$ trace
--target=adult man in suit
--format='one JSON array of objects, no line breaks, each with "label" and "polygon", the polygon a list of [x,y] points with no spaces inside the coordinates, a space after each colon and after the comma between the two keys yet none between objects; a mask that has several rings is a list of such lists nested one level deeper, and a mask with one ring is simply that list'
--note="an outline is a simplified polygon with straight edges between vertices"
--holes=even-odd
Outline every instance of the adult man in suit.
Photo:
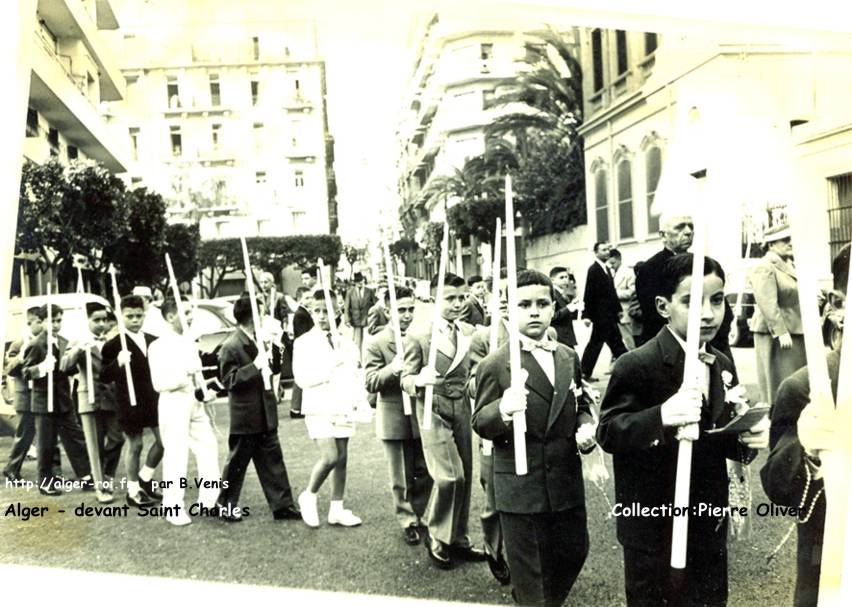
[{"label": "adult man in suit", "polygon": [[[781,383],[771,412],[770,453],[761,472],[762,485],[768,497],[777,504],[800,509],[797,527],[797,572],[794,602],[795,607],[815,607],[818,603],[826,507],[821,456],[820,451],[837,448],[838,441],[847,440],[842,425],[818,403],[811,405],[808,367],[803,367]],[[845,245],[833,260],[832,269],[834,288],[829,296],[833,308],[839,311],[837,321],[841,320],[844,314],[850,263],[850,245]],[[827,354],[828,371],[833,395],[836,402],[841,352],[833,350]]]},{"label": "adult man in suit", "polygon": [[344,305],[344,320],[353,330],[353,339],[360,354],[363,354],[363,345],[364,329],[367,324],[369,310],[376,303],[377,299],[373,290],[366,287],[364,275],[360,272],[356,272],[353,277],[354,285],[347,290]]},{"label": "adult man in suit", "polygon": [[370,309],[368,313],[367,331],[370,336],[375,335],[381,331],[389,322],[389,311],[386,303],[387,299],[386,292],[386,288],[379,289],[378,300]]},{"label": "adult man in suit", "polygon": [[618,325],[621,307],[614,285],[612,271],[607,263],[611,247],[610,243],[598,242],[594,245],[595,262],[588,268],[584,294],[584,307],[582,316],[586,325],[592,325],[591,337],[583,352],[582,359],[583,377],[592,380],[592,374],[604,342],[608,346],[614,361],[627,350],[622,340]]},{"label": "adult man in suit", "polygon": [[[378,395],[376,407],[376,435],[383,443],[388,460],[391,488],[396,516],[403,529],[405,541],[408,545],[420,544],[422,520],[432,488],[432,481],[427,469],[415,410],[409,415],[404,414],[400,377],[402,370],[403,352],[397,352],[393,328],[389,323],[368,341],[364,359],[366,387],[367,391]],[[413,291],[405,287],[396,287],[396,298],[400,332],[404,337],[413,319],[415,307]],[[384,300],[389,306],[390,298],[387,292]]]},{"label": "adult man in suit", "polygon": [[[476,406],[472,422],[475,431],[494,444],[494,497],[504,533],[515,598],[522,605],[562,606],[585,561],[589,548],[582,471],[578,448],[587,451],[594,447],[594,424],[589,396],[577,389],[581,383],[580,363],[575,352],[546,336],[553,311],[550,279],[537,271],[521,271],[518,275],[519,328],[521,343],[521,377],[513,377],[510,368],[509,344],[505,344],[482,360],[477,373]],[[528,470],[526,475],[515,475],[515,448],[511,415],[523,411],[526,419],[526,451]]]},{"label": "adult man in suit", "polygon": [[[54,496],[61,494],[60,489],[54,486],[57,479],[53,475],[53,464],[57,443],[57,436],[61,440],[76,476],[83,482],[83,490],[91,490],[95,488],[91,478],[91,468],[87,455],[83,433],[76,418],[67,375],[60,370],[59,361],[67,346],[67,340],[58,334],[61,328],[63,313],[61,308],[53,304],[47,304],[38,309],[37,315],[45,322],[47,318],[47,305],[52,306],[52,343],[49,350],[47,329],[43,330],[28,346],[24,353],[21,372],[24,380],[32,381],[31,398],[31,408],[35,418],[38,456],[39,490],[42,494]],[[52,373],[52,411],[48,409],[48,383],[47,376]]]},{"label": "adult man in suit", "polygon": [[275,519],[301,519],[301,515],[295,505],[277,432],[278,424],[277,403],[273,392],[265,388],[263,375],[273,376],[278,358],[274,352],[264,352],[272,357],[272,362],[260,353],[254,337],[254,323],[249,296],[243,296],[234,303],[233,314],[239,326],[223,343],[219,353],[220,378],[228,391],[230,414],[229,451],[222,474],[223,485],[217,503],[220,508],[220,518],[229,522],[239,522],[249,509],[237,507],[249,461],[253,463],[264,494]]},{"label": "adult man in suit", "polygon": [[[124,438],[116,417],[116,403],[113,385],[100,382],[100,372],[102,368],[102,358],[101,349],[104,345],[107,326],[107,309],[103,304],[96,302],[87,302],[86,307],[89,335],[70,345],[60,362],[60,369],[69,375],[77,374],[78,412],[84,425],[84,432],[99,501],[106,503],[112,499],[101,495],[101,491],[110,495],[113,491],[113,481],[124,442]],[[90,381],[94,393],[89,392]],[[91,361],[90,367],[86,358]]]},{"label": "adult man in suit", "polygon": [[[126,436],[129,448],[126,459],[128,504],[136,507],[149,506],[162,499],[162,493],[153,485],[153,474],[163,457],[163,448],[159,433],[157,412],[158,396],[152,385],[148,357],[148,347],[157,337],[142,331],[146,313],[144,300],[139,295],[129,295],[121,298],[121,310],[125,330],[127,350],[122,350],[121,335],[116,335],[107,341],[102,348],[102,365],[100,378],[103,383],[114,383],[118,424]],[[143,448],[143,433],[146,428],[150,429],[154,439],[145,460],[145,464],[140,467]],[[129,364],[136,404],[131,404],[125,368]]]},{"label": "adult man in suit", "polygon": [[489,324],[488,314],[484,304],[488,291],[487,284],[480,275],[474,275],[469,278],[467,282],[469,289],[468,300],[460,318],[463,321],[474,326]]},{"label": "adult man in suit", "polygon": [[[302,286],[297,289],[296,294],[296,299],[299,303],[299,307],[293,315],[292,320],[293,341],[313,329],[314,323],[309,310],[309,302],[312,300],[313,292],[312,288]],[[301,411],[302,395],[302,389],[294,381],[292,389],[290,409],[289,414],[291,418],[302,418],[304,417]],[[303,284],[305,281],[305,273],[303,273]]]},{"label": "adult man in suit", "polygon": [[[472,547],[468,534],[468,522],[472,481],[472,444],[470,418],[471,408],[466,389],[469,373],[469,347],[474,327],[458,320],[467,299],[467,286],[463,278],[449,273],[444,278],[443,299],[435,304],[441,308],[441,318],[434,332],[431,322],[406,335],[404,360],[401,383],[403,389],[416,399],[416,406],[427,467],[434,484],[426,519],[429,536],[426,546],[430,558],[437,568],[450,569],[453,565],[453,558],[463,561],[482,561],[486,559],[485,553]],[[424,398],[426,385],[433,385],[431,428],[424,428]],[[434,370],[427,365],[433,332],[437,342],[437,360]],[[431,280],[432,294],[436,296],[438,275]]]},{"label": "adult man in suit", "polygon": [[551,321],[551,325],[557,331],[557,341],[571,348],[575,348],[577,344],[573,323],[578,317],[577,307],[578,302],[574,302],[576,295],[576,283],[573,276],[566,267],[556,266],[550,270],[550,279],[553,284],[555,312]]}]

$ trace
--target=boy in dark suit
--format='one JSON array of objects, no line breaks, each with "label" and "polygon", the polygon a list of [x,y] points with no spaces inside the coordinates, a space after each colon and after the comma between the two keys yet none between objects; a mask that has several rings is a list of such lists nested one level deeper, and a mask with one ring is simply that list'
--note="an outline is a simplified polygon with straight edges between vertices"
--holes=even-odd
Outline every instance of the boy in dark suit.
[{"label": "boy in dark suit", "polygon": [[[472,481],[472,465],[471,408],[466,389],[469,373],[469,346],[474,327],[458,320],[467,299],[467,286],[463,278],[453,274],[445,274],[443,300],[435,302],[442,312],[436,333],[438,354],[435,369],[427,366],[433,330],[431,322],[406,335],[401,385],[403,389],[416,399],[416,408],[427,466],[431,477],[435,480],[426,519],[429,536],[426,547],[433,564],[440,569],[453,568],[453,558],[462,561],[486,561],[485,553],[472,547],[468,535],[468,522]],[[426,385],[434,385],[431,428],[424,428],[424,397]],[[437,291],[438,275],[431,280],[433,297]]]},{"label": "boy in dark suit", "polygon": [[575,348],[577,344],[573,323],[578,317],[577,304],[574,300],[576,295],[576,282],[566,267],[556,266],[550,270],[550,278],[554,287],[554,301],[555,311],[551,323],[557,332],[557,341],[571,348]]},{"label": "boy in dark suit", "polygon": [[[295,505],[277,432],[278,423],[277,404],[273,391],[265,389],[263,373],[276,373],[276,362],[270,365],[270,360],[261,355],[255,341],[254,324],[250,299],[245,295],[234,303],[233,311],[238,327],[223,343],[219,353],[220,378],[228,391],[230,415],[229,451],[222,474],[223,485],[217,503],[220,509],[220,518],[228,522],[239,522],[248,509],[237,507],[248,463],[252,461],[274,519],[300,519],[301,515]],[[280,358],[273,352],[266,352],[274,362]]]},{"label": "boy in dark suit", "polygon": [[[134,507],[149,506],[162,499],[162,492],[154,486],[153,475],[163,456],[163,448],[159,433],[157,412],[158,396],[152,385],[148,358],[148,347],[157,338],[141,331],[145,316],[145,300],[139,295],[129,295],[121,298],[121,309],[126,335],[127,351],[122,350],[120,335],[116,335],[107,341],[102,348],[102,366],[99,379],[105,383],[114,383],[118,423],[125,435],[129,446],[126,462],[127,478],[127,503]],[[143,448],[143,432],[147,427],[151,430],[154,440],[147,454],[144,465],[140,467]],[[136,401],[136,406],[131,405],[125,368],[126,364],[130,366]]]},{"label": "boy in dark suit", "polygon": [[[588,552],[588,539],[582,471],[578,448],[587,451],[594,447],[594,427],[588,399],[578,390],[582,379],[578,357],[571,349],[548,338],[546,334],[553,314],[552,284],[546,276],[537,271],[525,270],[518,273],[519,330],[521,337],[521,377],[512,377],[509,366],[509,343],[505,344],[480,362],[476,379],[476,406],[472,421],[474,429],[481,437],[494,441],[494,495],[503,531],[515,598],[522,605],[562,605],[583,565]],[[528,474],[516,475],[512,414],[525,411],[527,425],[526,446]]]},{"label": "boy in dark suit", "polygon": [[488,292],[488,286],[481,276],[475,275],[469,278],[467,282],[469,289],[469,295],[464,309],[460,318],[463,321],[474,326],[489,324],[488,313],[484,305],[484,302]]},{"label": "boy in dark suit", "polygon": [[[62,326],[63,311],[59,306],[47,304],[38,309],[37,315],[45,322],[47,318],[47,306],[51,305],[53,341],[51,351],[48,351],[47,330],[43,330],[25,350],[22,365],[22,379],[32,381],[31,406],[35,419],[38,456],[39,489],[42,494],[54,496],[62,493],[54,484],[57,479],[53,476],[53,464],[57,443],[57,436],[61,440],[75,473],[83,483],[83,490],[91,490],[95,488],[90,475],[91,469],[86,451],[84,436],[76,417],[67,374],[60,370],[59,361],[67,346],[67,340],[57,334]],[[48,372],[53,375],[53,410],[48,412]]]},{"label": "boy in dark suit", "polygon": [[[376,409],[376,436],[383,442],[388,460],[395,513],[403,529],[405,541],[409,546],[421,543],[421,518],[424,514],[432,487],[432,480],[428,474],[415,410],[408,416],[404,415],[400,377],[402,370],[403,353],[397,353],[393,327],[387,325],[367,343],[364,359],[367,392],[378,394]],[[401,333],[403,338],[413,319],[415,307],[415,300],[412,291],[405,287],[396,287],[396,299]],[[390,295],[385,292],[385,304],[390,306]]]},{"label": "boy in dark suit", "polygon": [[[701,311],[700,338],[706,379],[701,386],[683,384],[692,266],[692,254],[672,256],[662,271],[656,311],[668,322],[653,339],[617,360],[602,404],[597,439],[604,450],[613,454],[618,539],[624,550],[625,584],[627,605],[725,605],[727,600],[727,538],[728,516],[709,512],[709,508],[727,508],[729,483],[725,459],[748,463],[756,456],[754,449],[765,447],[769,438],[766,418],[741,435],[703,433],[728,420],[731,405],[726,406],[726,395],[733,377],[733,363],[708,343],[716,335],[724,316],[724,272],[715,260],[705,257]],[[672,578],[670,567],[672,524],[671,508],[675,493],[679,427],[697,424],[702,434],[693,443],[688,527],[687,564],[676,585],[669,583]]]},{"label": "boy in dark suit", "polygon": [[[801,509],[797,529],[797,572],[794,603],[795,607],[812,607],[817,605],[821,567],[826,507],[820,457],[820,451],[834,447],[837,440],[844,440],[844,434],[837,431],[838,423],[830,417],[823,417],[818,409],[809,409],[810,388],[808,367],[804,367],[785,380],[779,387],[771,415],[770,446],[771,451],[761,472],[762,485],[768,497],[777,504]],[[831,263],[835,289],[828,295],[833,308],[840,311],[835,321],[843,322],[850,261],[850,246],[846,245]],[[827,355],[828,369],[833,395],[836,401],[841,352],[833,350]]]}]

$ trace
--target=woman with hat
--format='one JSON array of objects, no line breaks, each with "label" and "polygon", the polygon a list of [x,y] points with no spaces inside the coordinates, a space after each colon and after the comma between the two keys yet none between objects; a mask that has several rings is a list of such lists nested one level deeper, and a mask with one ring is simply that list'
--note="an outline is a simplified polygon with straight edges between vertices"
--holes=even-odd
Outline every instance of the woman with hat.
[{"label": "woman with hat", "polygon": [[763,400],[771,405],[774,401],[780,382],[806,364],[804,341],[796,274],[793,264],[793,251],[789,226],[782,223],[769,229],[764,233],[765,253],[759,264],[752,269],[750,280],[754,295],[756,307],[751,323],[757,360],[758,383]]}]

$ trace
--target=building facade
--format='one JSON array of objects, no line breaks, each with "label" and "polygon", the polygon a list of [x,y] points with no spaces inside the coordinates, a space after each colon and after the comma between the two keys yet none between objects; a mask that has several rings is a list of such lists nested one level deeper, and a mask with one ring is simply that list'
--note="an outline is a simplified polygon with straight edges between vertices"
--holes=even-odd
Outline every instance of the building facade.
[{"label": "building facade", "polygon": [[314,24],[303,22],[291,22],[185,26],[171,22],[164,14],[145,11],[123,33],[122,71],[127,79],[127,100],[115,109],[115,118],[129,143],[131,159],[127,174],[130,185],[142,185],[162,194],[170,204],[170,221],[199,221],[203,240],[227,237],[334,233],[337,226],[336,190],[333,163],[333,139],[329,133],[326,106],[325,63],[317,57]]}]

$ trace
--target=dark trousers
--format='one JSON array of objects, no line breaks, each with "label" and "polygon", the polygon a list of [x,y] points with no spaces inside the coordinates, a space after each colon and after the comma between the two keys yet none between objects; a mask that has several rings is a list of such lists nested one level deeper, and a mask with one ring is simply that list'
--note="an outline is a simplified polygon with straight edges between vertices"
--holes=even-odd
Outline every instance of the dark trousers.
[{"label": "dark trousers", "polygon": [[39,482],[49,481],[54,475],[53,465],[57,444],[57,438],[61,441],[76,476],[80,478],[90,474],[91,470],[86,449],[84,434],[74,412],[69,410],[34,414],[37,438],[37,444],[38,458],[37,463]]},{"label": "dark trousers", "polygon": [[124,435],[119,425],[115,411],[99,410],[95,412],[98,434],[98,444],[104,475],[110,477],[115,477],[116,472],[124,443]]},{"label": "dark trousers", "polygon": [[819,517],[820,512],[815,512],[808,524],[797,525],[797,573],[794,600],[794,607],[816,607],[818,600],[824,529],[824,514]]},{"label": "dark trousers", "polygon": [[[28,411],[17,413],[18,421],[12,447],[9,458],[3,471],[10,476],[16,477],[20,476],[23,463],[36,435],[35,420],[34,415]],[[58,445],[54,452],[53,461],[53,476],[61,476],[61,457]]]},{"label": "dark trousers", "polygon": [[302,394],[302,390],[294,381],[292,388],[290,408],[290,411],[296,413],[301,413]]},{"label": "dark trousers", "polygon": [[728,585],[727,574],[727,548],[722,544],[713,549],[697,550],[690,549],[687,554],[686,569],[676,572],[670,568],[670,550],[649,552],[624,547],[625,593],[628,607],[696,607],[703,606],[721,607],[727,604]]},{"label": "dark trousers", "polygon": [[614,360],[627,351],[626,347],[623,342],[619,328],[617,318],[610,320],[594,322],[590,339],[583,352],[581,362],[582,371],[584,377],[588,377],[592,375],[599,356],[605,342],[608,347]]},{"label": "dark trousers", "polygon": [[278,436],[276,431],[263,433],[239,435],[229,434],[229,451],[222,474],[222,480],[227,482],[227,486],[219,494],[218,503],[223,506],[237,506],[249,462],[253,462],[256,472],[267,501],[272,511],[292,505],[294,501]]},{"label": "dark trousers", "polygon": [[493,456],[480,453],[480,484],[485,494],[485,505],[480,515],[485,551],[495,559],[503,556],[503,537],[499,513],[496,509],[494,490],[494,479]]},{"label": "dark trousers", "polygon": [[589,541],[585,505],[563,511],[540,513],[514,513],[500,512],[500,520],[503,531],[507,561],[511,575],[514,595],[520,605],[541,605],[557,607],[564,603],[585,562],[589,549]]}]

